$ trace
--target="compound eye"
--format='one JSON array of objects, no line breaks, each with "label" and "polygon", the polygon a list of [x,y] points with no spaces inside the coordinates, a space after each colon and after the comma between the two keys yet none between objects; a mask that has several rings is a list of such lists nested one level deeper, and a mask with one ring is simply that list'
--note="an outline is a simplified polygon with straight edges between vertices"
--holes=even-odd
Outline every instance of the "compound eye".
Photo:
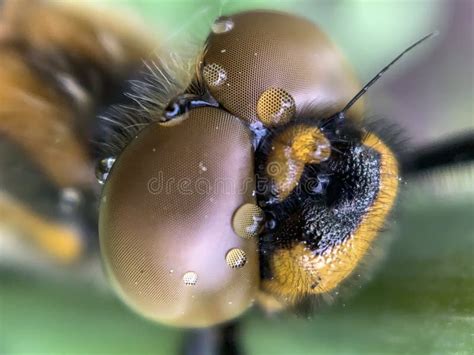
[{"label": "compound eye", "polygon": [[125,302],[143,316],[170,325],[185,327],[200,327],[213,325],[238,316],[252,304],[259,285],[259,276],[256,232],[260,222],[258,213],[238,213],[242,206],[256,205],[252,193],[255,188],[251,136],[246,126],[236,117],[214,108],[191,109],[188,118],[176,125],[168,126],[153,124],[140,133],[128,146],[114,164],[106,183],[100,209],[100,239],[102,256],[109,276],[115,289]]},{"label": "compound eye", "polygon": [[[278,126],[292,120],[296,112],[309,106],[334,109],[334,113],[346,104],[360,88],[360,84],[344,57],[326,35],[316,26],[308,20],[292,15],[273,11],[257,10],[244,12],[217,19],[208,38],[203,59],[203,77],[213,97],[230,113],[250,123],[260,122],[267,126]],[[358,118],[362,109],[361,102],[354,107],[354,112]]]}]

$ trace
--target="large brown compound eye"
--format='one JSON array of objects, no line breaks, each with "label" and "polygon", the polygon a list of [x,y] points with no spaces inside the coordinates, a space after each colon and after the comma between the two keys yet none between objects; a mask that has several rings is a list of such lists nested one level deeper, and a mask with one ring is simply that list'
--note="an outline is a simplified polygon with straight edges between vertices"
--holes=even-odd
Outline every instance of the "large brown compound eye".
[{"label": "large brown compound eye", "polygon": [[[100,236],[101,250],[105,266],[114,288],[129,306],[145,317],[170,325],[185,327],[205,327],[231,319],[241,314],[253,303],[259,284],[257,241],[255,221],[259,212],[257,208],[254,213],[238,213],[244,206],[255,205],[253,194],[255,184],[251,135],[247,127],[237,118],[221,110],[212,108],[200,108],[189,111],[189,117],[176,125],[167,126],[151,123],[122,153],[113,166],[104,189],[100,210]],[[235,226],[248,225],[250,232],[243,234]]]},{"label": "large brown compound eye", "polygon": [[[213,97],[230,113],[250,123],[261,121],[265,126],[277,126],[289,122],[295,117],[295,113],[310,105],[324,109],[330,108],[336,112],[344,107],[347,103],[360,88],[360,84],[346,59],[326,35],[313,23],[305,19],[294,15],[265,10],[255,10],[219,18],[214,23],[208,39],[203,60],[203,77]],[[351,110],[351,117],[359,120],[363,106],[360,100]]]}]

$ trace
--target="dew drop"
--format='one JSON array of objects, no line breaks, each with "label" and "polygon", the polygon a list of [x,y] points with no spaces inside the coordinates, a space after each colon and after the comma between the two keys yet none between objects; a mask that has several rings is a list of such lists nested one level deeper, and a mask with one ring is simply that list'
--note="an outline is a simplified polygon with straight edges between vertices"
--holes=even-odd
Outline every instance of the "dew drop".
[{"label": "dew drop", "polygon": [[185,273],[182,278],[185,285],[192,286],[192,285],[196,285],[198,278],[197,272],[189,271]]},{"label": "dew drop", "polygon": [[241,268],[245,265],[247,261],[247,257],[245,252],[241,249],[237,248],[232,248],[234,249],[229,250],[225,257],[227,263],[229,267],[234,268]]},{"label": "dew drop", "polygon": [[258,236],[264,224],[264,213],[262,209],[258,206],[254,204],[248,203],[239,207],[234,214],[232,221],[232,226],[235,233],[239,236],[245,239],[249,239]]},{"label": "dew drop", "polygon": [[212,87],[218,87],[224,84],[227,79],[227,73],[225,69],[220,65],[215,63],[211,63],[213,64],[208,64],[204,66],[203,71],[203,76],[208,85]]},{"label": "dew drop", "polygon": [[207,168],[202,161],[200,162],[199,163],[199,169],[204,172],[207,171]]},{"label": "dew drop", "polygon": [[223,17],[219,18],[212,24],[211,29],[212,27],[212,32],[216,34],[220,34],[228,32],[233,29],[234,25],[234,23],[231,18],[227,17]]},{"label": "dew drop", "polygon": [[282,89],[278,88],[271,88],[262,93],[262,94],[258,100],[257,105],[257,114],[261,121],[266,125],[272,125],[286,123],[295,115],[295,102],[292,96]]},{"label": "dew drop", "polygon": [[101,185],[105,184],[106,180],[113,165],[115,161],[115,157],[108,157],[110,158],[105,158],[99,161],[96,167],[95,173],[98,181]]}]

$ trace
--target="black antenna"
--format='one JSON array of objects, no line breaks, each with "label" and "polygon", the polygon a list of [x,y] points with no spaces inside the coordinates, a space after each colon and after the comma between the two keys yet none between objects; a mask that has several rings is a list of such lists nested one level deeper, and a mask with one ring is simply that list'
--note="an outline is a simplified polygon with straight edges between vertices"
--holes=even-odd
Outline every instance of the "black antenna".
[{"label": "black antenna", "polygon": [[386,66],[361,89],[349,102],[339,113],[339,115],[343,114],[355,104],[368,90],[387,70],[394,64],[405,54],[426,40],[433,36],[438,35],[437,31],[429,34],[419,40],[407,48],[392,61]]}]

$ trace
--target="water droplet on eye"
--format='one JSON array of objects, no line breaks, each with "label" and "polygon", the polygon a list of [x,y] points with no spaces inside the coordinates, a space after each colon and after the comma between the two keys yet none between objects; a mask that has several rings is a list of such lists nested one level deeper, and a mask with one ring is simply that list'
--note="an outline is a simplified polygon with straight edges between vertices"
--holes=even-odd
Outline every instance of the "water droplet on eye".
[{"label": "water droplet on eye", "polygon": [[203,162],[199,162],[199,166],[200,170],[204,172],[207,171],[207,167],[205,166]]},{"label": "water droplet on eye", "polygon": [[234,25],[234,23],[231,18],[225,17],[221,17],[214,22],[211,27],[213,33],[218,34],[225,33],[233,29]]},{"label": "water droplet on eye", "polygon": [[182,279],[183,279],[184,284],[189,286],[194,285],[196,285],[198,278],[198,274],[192,271],[189,271],[184,274]]},{"label": "water droplet on eye", "polygon": [[232,248],[234,249],[229,250],[225,257],[227,263],[229,267],[234,268],[241,268],[245,265],[247,261],[247,257],[245,252],[241,249],[237,248]]},{"label": "water droplet on eye", "polygon": [[247,239],[258,236],[263,226],[264,222],[264,213],[262,209],[258,206],[250,203],[248,203],[239,207],[234,214],[232,221],[232,226],[235,233],[242,238]]},{"label": "water droplet on eye", "polygon": [[106,180],[113,165],[115,161],[115,157],[108,157],[110,158],[105,158],[99,161],[96,167],[95,173],[97,179],[100,184],[105,184]]},{"label": "water droplet on eye", "polygon": [[258,100],[257,105],[257,114],[260,120],[266,125],[282,124],[287,122],[295,115],[295,103],[292,96],[282,89],[278,88],[270,88],[263,93]]},{"label": "water droplet on eye", "polygon": [[211,63],[213,64],[208,64],[204,66],[203,71],[203,76],[208,85],[212,87],[217,87],[223,85],[227,79],[227,73],[225,69],[220,65],[215,63]]}]

